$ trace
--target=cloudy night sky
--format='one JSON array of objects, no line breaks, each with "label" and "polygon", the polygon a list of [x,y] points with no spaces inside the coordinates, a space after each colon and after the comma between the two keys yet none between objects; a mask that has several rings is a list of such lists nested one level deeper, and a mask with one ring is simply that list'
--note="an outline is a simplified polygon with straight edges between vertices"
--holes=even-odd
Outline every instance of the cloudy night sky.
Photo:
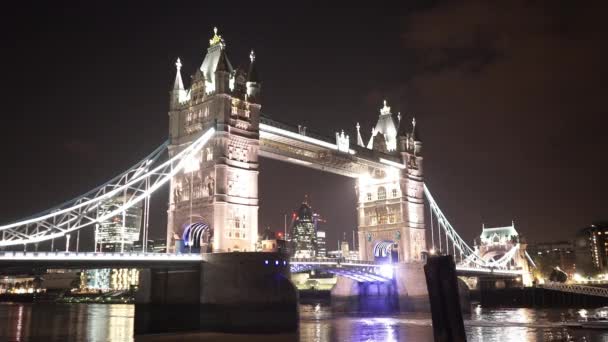
[{"label": "cloudy night sky", "polygon": [[[0,14],[2,48],[2,132],[0,139],[2,162],[0,219],[3,223],[27,216],[77,196],[113,177],[160,145],[168,137],[168,93],[175,76],[175,59],[181,56],[186,84],[202,61],[215,25],[226,41],[228,57],[234,66],[247,66],[250,48],[255,50],[263,86],[262,113],[278,121],[305,125],[310,130],[330,136],[342,128],[354,138],[356,121],[361,123],[364,139],[368,139],[384,99],[409,122],[415,114],[423,144],[425,180],[450,221],[468,242],[480,233],[482,222],[491,226],[515,223],[518,231],[533,241],[552,241],[571,238],[577,230],[596,220],[608,220],[607,125],[606,77],[608,73],[606,38],[605,9],[585,1],[502,1],[409,1],[409,7],[321,7],[313,4],[297,9],[264,2],[231,3],[225,7],[208,2],[155,5],[151,3],[20,3]],[[350,237],[356,225],[354,180],[265,159],[260,160],[260,230],[266,226],[283,229],[283,215],[297,208],[307,193],[313,206],[327,221],[330,249],[345,231]],[[152,237],[165,237],[167,189],[153,197]]]}]

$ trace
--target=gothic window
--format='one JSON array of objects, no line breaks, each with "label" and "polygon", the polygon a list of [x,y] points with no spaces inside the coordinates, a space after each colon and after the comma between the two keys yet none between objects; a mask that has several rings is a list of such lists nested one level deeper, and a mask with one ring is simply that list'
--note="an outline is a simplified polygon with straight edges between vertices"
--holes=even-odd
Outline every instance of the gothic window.
[{"label": "gothic window", "polygon": [[372,200],[372,194],[371,193],[367,193],[367,200],[370,201]]},{"label": "gothic window", "polygon": [[383,187],[379,187],[378,190],[378,200],[385,200],[386,198],[386,189]]},{"label": "gothic window", "polygon": [[396,221],[396,217],[395,212],[392,208],[388,208],[388,223],[395,223]]},{"label": "gothic window", "polygon": [[377,216],[375,214],[371,216],[371,218],[370,225],[374,225],[378,224]]},{"label": "gothic window", "polygon": [[211,147],[207,147],[206,150],[206,156],[207,154],[206,160],[208,161],[212,161],[213,159],[213,152]]},{"label": "gothic window", "polygon": [[204,113],[204,117],[207,117],[209,114],[209,108],[207,107],[205,107]]},{"label": "gothic window", "polygon": [[397,189],[395,188],[393,189],[392,190],[392,197],[395,198],[396,198],[398,194],[397,193]]},{"label": "gothic window", "polygon": [[229,146],[228,158],[231,159],[233,158],[233,146]]}]

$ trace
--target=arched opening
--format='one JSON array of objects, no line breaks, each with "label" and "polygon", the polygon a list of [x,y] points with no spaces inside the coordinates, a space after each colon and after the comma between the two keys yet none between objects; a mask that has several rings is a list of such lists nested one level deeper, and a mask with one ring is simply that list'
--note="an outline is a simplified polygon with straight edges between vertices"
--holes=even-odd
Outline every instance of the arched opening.
[{"label": "arched opening", "polygon": [[179,252],[186,253],[207,253],[212,252],[212,245],[213,231],[208,224],[199,221],[184,225],[184,232],[182,236],[182,245]]},{"label": "arched opening", "polygon": [[380,241],[375,244],[373,249],[374,253],[374,260],[378,262],[385,263],[394,263],[398,262],[399,258],[398,249],[398,244],[392,241]]}]

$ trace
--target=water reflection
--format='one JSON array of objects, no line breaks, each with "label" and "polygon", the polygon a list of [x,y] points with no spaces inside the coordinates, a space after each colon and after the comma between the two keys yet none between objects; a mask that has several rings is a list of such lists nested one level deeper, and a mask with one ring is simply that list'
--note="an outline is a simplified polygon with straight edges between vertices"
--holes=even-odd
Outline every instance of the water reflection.
[{"label": "water reflection", "polygon": [[[0,304],[0,341],[27,341],[31,340],[50,341],[133,341],[134,306],[129,305],[80,304]],[[320,342],[333,341],[432,341],[432,329],[430,315],[419,313],[384,315],[356,312],[337,312],[331,306],[318,303],[307,305],[301,305],[299,340]],[[559,324],[560,316],[564,311],[556,310],[510,309],[492,309],[478,308],[465,318],[465,327],[469,342],[503,341],[532,342],[554,341],[563,332]],[[581,341],[584,336],[588,342],[608,342],[608,331],[574,331],[577,341]],[[267,341],[269,336],[256,335],[244,338],[246,342]],[[167,337],[167,341],[175,340],[176,336]],[[275,340],[282,340],[277,336],[271,336]],[[198,341],[201,337],[195,337],[191,340]],[[222,341],[228,336],[221,336]]]}]

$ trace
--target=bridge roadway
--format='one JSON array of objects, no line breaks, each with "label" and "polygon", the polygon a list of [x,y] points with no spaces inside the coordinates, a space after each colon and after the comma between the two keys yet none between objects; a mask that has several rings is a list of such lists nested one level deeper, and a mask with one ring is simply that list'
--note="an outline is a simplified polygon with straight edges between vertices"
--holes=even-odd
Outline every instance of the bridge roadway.
[{"label": "bridge roadway", "polygon": [[178,254],[156,253],[139,253],[135,252],[127,253],[106,253],[84,252],[18,252],[0,252],[0,270],[20,269],[29,268],[141,268],[194,266],[202,263],[202,258],[200,254]]},{"label": "bridge roadway", "polygon": [[[143,268],[194,266],[204,261],[200,254],[178,254],[134,252],[120,253],[66,252],[28,252],[10,251],[8,252],[0,252],[0,270],[7,272],[17,269],[36,268]],[[268,260],[270,266],[275,263],[289,263],[292,272],[314,269],[332,269],[335,273],[353,277],[361,276],[363,281],[380,277],[385,278],[375,280],[386,280],[391,277],[391,266],[386,264],[380,264],[368,261],[331,258],[315,259],[297,259],[293,258],[289,260]],[[457,266],[457,274],[463,276],[480,276],[517,277],[523,275],[521,270],[486,269]]]}]

